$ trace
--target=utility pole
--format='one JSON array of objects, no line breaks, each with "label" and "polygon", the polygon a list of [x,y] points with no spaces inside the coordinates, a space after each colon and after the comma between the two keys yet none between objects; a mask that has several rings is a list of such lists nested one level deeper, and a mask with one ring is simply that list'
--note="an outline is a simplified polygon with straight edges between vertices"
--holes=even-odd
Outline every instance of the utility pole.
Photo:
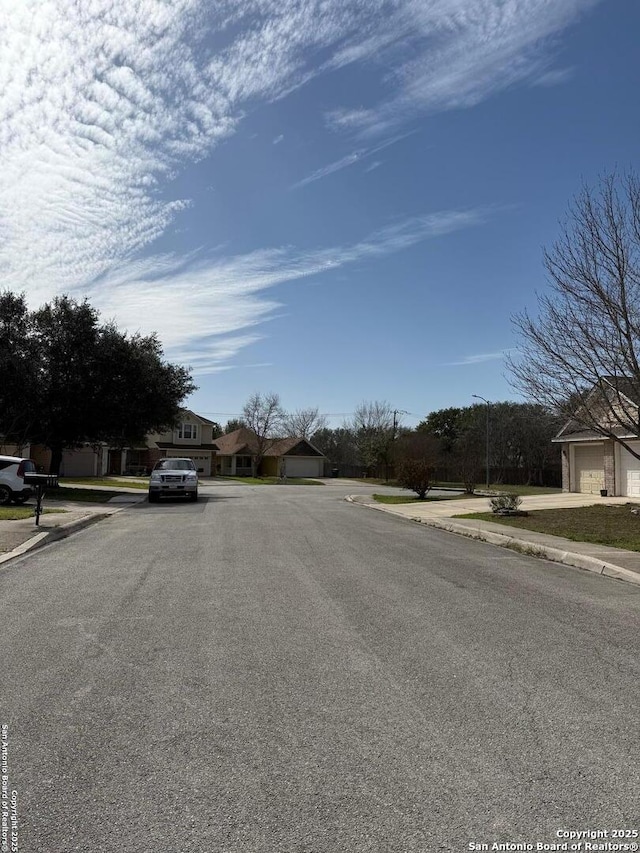
[{"label": "utility pole", "polygon": [[473,394],[472,397],[482,400],[487,405],[486,414],[486,489],[489,490],[490,482],[490,407],[491,403],[482,396]]}]

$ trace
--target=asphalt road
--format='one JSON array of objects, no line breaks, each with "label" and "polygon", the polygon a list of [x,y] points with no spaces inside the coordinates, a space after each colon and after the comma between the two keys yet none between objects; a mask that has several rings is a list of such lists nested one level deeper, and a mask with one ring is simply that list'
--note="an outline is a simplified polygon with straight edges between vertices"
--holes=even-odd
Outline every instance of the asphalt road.
[{"label": "asphalt road", "polygon": [[0,722],[7,725],[9,791],[15,790],[22,853],[66,853],[72,851],[143,853],[326,853],[464,851],[474,842],[558,843],[557,831],[640,830],[639,694],[640,674],[640,588],[512,553],[343,502],[344,487],[253,486],[205,487],[200,503],[140,504],[78,534],[9,564],[0,573],[2,673]]}]

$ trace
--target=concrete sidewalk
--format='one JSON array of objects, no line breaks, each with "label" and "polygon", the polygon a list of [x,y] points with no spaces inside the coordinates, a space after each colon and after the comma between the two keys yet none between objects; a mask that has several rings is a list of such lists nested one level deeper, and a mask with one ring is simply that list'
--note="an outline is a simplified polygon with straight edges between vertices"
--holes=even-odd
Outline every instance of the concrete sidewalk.
[{"label": "concrete sidewalk", "polygon": [[[46,504],[46,509],[65,510],[61,512],[47,512],[40,516],[40,525],[36,526],[34,516],[16,520],[0,520],[0,565],[35,548],[43,545],[55,539],[63,538],[89,525],[122,511],[126,506],[146,499],[146,494],[142,495],[129,494],[115,497],[107,503],[55,502],[51,501]],[[33,508],[31,504],[27,504],[26,508]]]},{"label": "concrete sidewalk", "polygon": [[[414,521],[531,555],[624,580],[640,585],[640,553],[607,546],[576,541],[482,520],[459,518],[455,516],[490,511],[490,499],[485,497],[402,504],[384,504],[374,501],[370,495],[351,495],[346,499],[363,506]],[[523,497],[521,509],[527,511],[587,506],[595,504],[616,505],[636,503],[640,506],[640,501],[625,497],[602,498],[597,496],[567,493]]]}]

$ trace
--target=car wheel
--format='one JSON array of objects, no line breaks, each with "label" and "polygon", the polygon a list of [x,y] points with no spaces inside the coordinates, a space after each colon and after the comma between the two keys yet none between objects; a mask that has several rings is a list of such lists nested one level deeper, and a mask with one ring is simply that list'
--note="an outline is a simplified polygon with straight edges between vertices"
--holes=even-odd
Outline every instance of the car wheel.
[{"label": "car wheel", "polygon": [[0,506],[6,506],[11,502],[11,498],[12,494],[10,489],[4,486],[0,486]]},{"label": "car wheel", "polygon": [[196,491],[190,495],[190,499],[192,502],[196,502],[198,499],[198,492]]},{"label": "car wheel", "polygon": [[26,496],[20,495],[18,496],[14,496],[13,499],[14,503],[20,505],[24,504],[28,499],[28,497]]},{"label": "car wheel", "polygon": [[155,503],[159,501],[159,496],[157,493],[149,492],[148,497],[149,503]]}]

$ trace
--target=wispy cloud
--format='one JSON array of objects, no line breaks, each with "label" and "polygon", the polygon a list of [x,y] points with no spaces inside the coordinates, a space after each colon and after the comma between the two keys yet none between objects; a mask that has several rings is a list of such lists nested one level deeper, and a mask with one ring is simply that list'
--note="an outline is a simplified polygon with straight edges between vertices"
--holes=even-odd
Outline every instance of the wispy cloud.
[{"label": "wispy cloud", "polygon": [[532,81],[534,86],[550,87],[564,84],[570,80],[575,74],[575,67],[567,67],[565,68],[553,69],[545,71],[536,79]]},{"label": "wispy cloud", "polygon": [[[457,228],[469,225],[468,214],[451,214],[402,226],[356,246],[304,255],[290,250],[272,250],[213,264],[164,256],[136,266],[133,260],[165,231],[192,201],[171,195],[171,180],[189,162],[197,161],[234,133],[243,116],[256,105],[282,97],[317,76],[351,64],[384,59],[375,69],[385,98],[373,104],[333,104],[327,116],[333,127],[385,137],[420,112],[472,105],[505,87],[554,74],[549,53],[553,38],[599,0],[355,0],[218,0],[138,0],[134,3],[93,0],[90,4],[63,0],[13,0],[10,13],[0,17],[0,150],[3,172],[0,188],[0,273],[4,287],[26,291],[35,304],[60,291],[83,290],[97,296],[135,328],[153,305],[152,324],[176,347],[185,347],[204,322],[205,335],[230,335],[225,351],[198,341],[197,351],[216,364],[246,344],[246,337],[234,338],[236,330],[256,326],[275,308],[256,294],[273,284],[381,252],[397,250],[442,229],[449,215]],[[300,183],[317,180],[372,155],[380,147],[364,143],[357,151],[320,169]],[[248,266],[252,283],[248,290],[241,275]],[[170,282],[183,286],[178,301]]]},{"label": "wispy cloud", "polygon": [[496,352],[477,354],[465,356],[460,361],[449,362],[444,366],[465,366],[474,365],[497,360],[501,360],[512,350],[508,349]]},{"label": "wispy cloud", "polygon": [[282,305],[265,293],[279,284],[337,270],[350,264],[399,252],[420,242],[483,224],[493,212],[483,209],[458,211],[443,211],[394,223],[353,244],[301,252],[289,247],[262,250],[244,255],[227,258],[164,255],[118,265],[91,286],[77,291],[78,296],[87,295],[106,317],[113,317],[121,327],[145,333],[158,331],[170,357],[193,366],[196,373],[210,373],[220,370],[243,349],[263,337],[257,330],[258,326],[277,315]]},{"label": "wispy cloud", "polygon": [[321,179],[350,166],[363,161],[406,138],[410,133],[397,135],[374,146],[364,148],[360,148],[354,151],[342,158],[316,170],[308,176],[304,178],[292,185],[291,189],[299,188]]},{"label": "wispy cloud", "polygon": [[397,4],[394,12],[385,23],[385,32],[353,40],[330,60],[339,66],[385,56],[385,64],[392,69],[384,79],[386,97],[372,104],[342,105],[327,112],[327,123],[335,128],[360,132],[363,136],[383,134],[421,113],[473,106],[500,91],[526,81],[554,84],[566,78],[566,71],[553,69],[553,41],[561,32],[601,0],[441,0],[425,3],[420,0],[408,0]]}]

